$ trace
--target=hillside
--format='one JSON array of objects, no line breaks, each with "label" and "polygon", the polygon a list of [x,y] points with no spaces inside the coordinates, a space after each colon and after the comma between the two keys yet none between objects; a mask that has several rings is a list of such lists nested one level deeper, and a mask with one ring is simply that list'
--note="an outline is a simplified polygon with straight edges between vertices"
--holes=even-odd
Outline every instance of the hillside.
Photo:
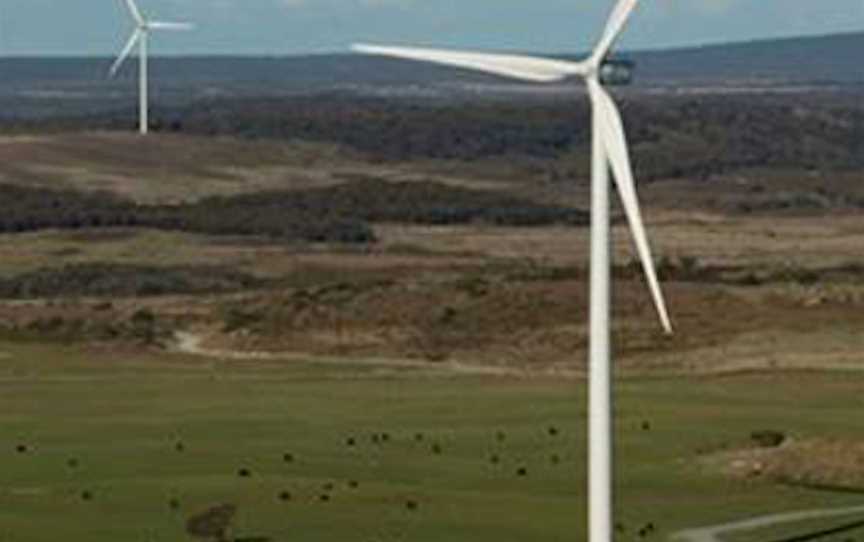
[{"label": "hillside", "polygon": [[724,82],[733,84],[737,81],[760,80],[777,84],[786,83],[824,83],[859,84],[864,82],[864,70],[861,65],[860,53],[864,48],[864,33],[849,33],[824,36],[767,40],[679,49],[637,52],[632,55],[639,67],[639,79],[644,83],[653,83],[661,80],[687,82]]}]

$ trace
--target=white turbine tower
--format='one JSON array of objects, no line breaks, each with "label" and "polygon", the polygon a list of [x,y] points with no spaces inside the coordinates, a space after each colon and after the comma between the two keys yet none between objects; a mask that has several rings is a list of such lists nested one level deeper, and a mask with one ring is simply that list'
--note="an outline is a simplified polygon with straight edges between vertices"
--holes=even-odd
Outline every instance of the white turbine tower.
[{"label": "white turbine tower", "polygon": [[539,82],[559,81],[570,76],[582,76],[586,81],[592,107],[593,128],[591,230],[589,389],[589,530],[591,542],[610,542],[613,537],[613,422],[612,372],[610,353],[610,223],[609,172],[611,168],[662,326],[666,333],[672,333],[672,328],[655,269],[637,198],[627,143],[620,114],[616,105],[603,86],[605,81],[616,77],[617,64],[607,60],[611,48],[640,0],[618,0],[599,42],[591,55],[580,63],[515,55],[503,55],[456,51],[355,44],[352,48],[357,52],[439,63],[524,80]]},{"label": "white turbine tower", "polygon": [[194,25],[188,23],[151,21],[143,16],[134,0],[125,0],[134,23],[135,28],[130,38],[111,68],[109,73],[111,77],[115,75],[126,59],[131,53],[137,43],[139,47],[139,67],[140,71],[139,78],[140,90],[139,98],[140,102],[139,109],[139,127],[141,134],[147,134],[149,129],[149,99],[148,94],[149,90],[148,71],[148,47],[149,35],[152,30],[169,30],[180,31],[193,29]]}]

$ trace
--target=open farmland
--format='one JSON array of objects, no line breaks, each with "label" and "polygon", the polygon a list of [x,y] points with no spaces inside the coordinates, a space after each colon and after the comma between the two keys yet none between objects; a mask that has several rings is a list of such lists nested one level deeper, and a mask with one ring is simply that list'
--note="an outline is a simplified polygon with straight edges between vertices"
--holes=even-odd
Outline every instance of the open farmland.
[{"label": "open farmland", "polygon": [[[346,359],[328,364],[219,361],[177,356],[83,354],[75,349],[5,343],[0,400],[4,421],[0,435],[6,468],[0,473],[1,534],[11,541],[49,541],[61,536],[97,541],[124,538],[183,539],[186,517],[223,502],[237,505],[236,538],[331,540],[348,537],[375,540],[566,540],[581,539],[584,474],[584,389],[578,381],[467,376],[434,367],[405,369],[369,366]],[[700,468],[697,458],[718,449],[748,445],[748,434],[760,428],[779,428],[796,437],[860,437],[861,377],[856,373],[793,372],[704,378],[632,378],[621,383],[618,421],[622,536],[630,539],[649,524],[655,526],[647,538],[660,540],[679,529],[779,511],[849,505],[861,500],[854,495],[776,485],[758,478],[737,480]]]}]

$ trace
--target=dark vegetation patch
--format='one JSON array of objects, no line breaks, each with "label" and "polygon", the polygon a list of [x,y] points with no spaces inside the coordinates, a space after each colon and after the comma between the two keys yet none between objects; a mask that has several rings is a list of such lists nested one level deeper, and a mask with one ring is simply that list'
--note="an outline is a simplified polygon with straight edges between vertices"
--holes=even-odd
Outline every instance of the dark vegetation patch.
[{"label": "dark vegetation patch", "polygon": [[728,203],[726,207],[729,211],[747,214],[768,213],[775,214],[784,212],[813,213],[834,209],[864,209],[864,196],[834,192],[822,187],[811,190],[785,191],[769,191],[763,187],[755,188],[758,192]]},{"label": "dark vegetation patch", "polygon": [[[587,100],[532,101],[501,103],[461,102],[446,104],[393,99],[367,99],[338,94],[295,99],[226,99],[203,102],[172,112],[171,130],[203,135],[226,134],[255,137],[333,142],[357,149],[378,160],[453,159],[466,161],[507,156],[516,159],[555,159],[570,156],[579,156],[579,172],[587,173],[590,119]],[[722,95],[673,97],[623,96],[622,105],[640,179],[700,178],[752,167],[819,169],[852,169],[864,166],[864,110],[852,101],[841,101],[819,93],[808,95]],[[101,119],[104,126],[125,128],[126,120]],[[563,171],[556,167],[550,174],[556,176]],[[563,165],[565,175],[574,166]]]},{"label": "dark vegetation patch", "polygon": [[587,224],[586,212],[566,207],[541,204],[506,194],[452,187],[433,182],[391,183],[372,178],[362,178],[339,186],[301,191],[275,191],[225,197],[212,197],[190,204],[153,206],[139,205],[107,193],[84,193],[5,185],[0,185],[0,232],[15,233],[46,229],[87,230],[140,227],[228,236],[260,236],[286,240],[321,242],[365,243],[375,240],[370,223],[387,222],[422,224],[462,224],[478,222],[507,225],[528,226],[551,224]]},{"label": "dark vegetation patch", "polygon": [[[659,278],[664,281],[716,284],[725,284],[735,286],[757,286],[769,284],[796,284],[805,286],[820,283],[838,283],[859,284],[864,282],[864,265],[854,262],[828,267],[810,268],[793,265],[757,267],[732,265],[706,265],[695,257],[681,257],[679,258],[662,258],[656,264]],[[633,280],[641,278],[644,274],[641,263],[636,260],[627,264],[613,268],[613,273],[618,279]]]},{"label": "dark vegetation patch", "polygon": [[371,177],[355,177],[351,182],[326,188],[291,192],[267,192],[206,200],[201,203],[208,207],[223,205],[225,212],[271,212],[275,207],[287,213],[303,210],[323,215],[334,214],[354,220],[375,223],[402,223],[439,225],[477,223],[517,226],[533,226],[555,224],[587,225],[589,216],[586,212],[562,206],[540,204],[521,198],[497,192],[454,187],[431,181],[415,182],[387,182]]},{"label": "dark vegetation patch", "polygon": [[368,242],[374,238],[371,228],[361,221],[337,216],[339,210],[303,208],[302,203],[291,205],[289,194],[272,194],[268,202],[255,205],[234,201],[230,198],[211,198],[197,203],[171,206],[150,206],[140,205],[108,193],[82,193],[68,190],[60,191],[0,184],[0,233],[16,233],[49,229],[63,229],[72,230],[139,227],[220,235],[255,235],[293,241],[330,242]]},{"label": "dark vegetation patch", "polygon": [[240,272],[217,266],[192,266],[162,267],[139,265],[104,263],[68,264],[58,268],[46,268],[24,273],[0,280],[0,298],[13,299],[24,299],[81,296],[152,296],[172,294],[192,294],[221,293],[265,287],[272,282]]},{"label": "dark vegetation patch", "polygon": [[787,439],[785,432],[771,429],[767,429],[765,430],[761,430],[753,431],[750,436],[750,439],[752,443],[759,447],[766,448],[775,448],[783,444]]},{"label": "dark vegetation patch", "polygon": [[[789,284],[810,285],[819,283],[858,284],[864,282],[864,264],[855,261],[828,267],[812,268],[795,265],[783,265],[758,267],[743,265],[725,265],[707,264],[698,258],[690,256],[664,257],[655,262],[658,276],[664,282],[674,282],[716,284],[723,284],[735,286],[757,286],[769,284]],[[474,297],[482,297],[497,283],[535,283],[562,282],[587,279],[587,270],[580,267],[548,265],[531,259],[506,268],[496,269],[492,267],[470,274],[466,274],[455,283],[456,288]],[[612,273],[616,280],[641,281],[645,273],[640,260],[634,260],[613,266]]]},{"label": "dark vegetation patch", "polygon": [[122,311],[108,311],[94,312],[91,305],[75,302],[65,303],[44,303],[39,301],[29,305],[23,305],[5,313],[0,328],[3,337],[15,340],[23,340],[72,342],[87,341],[91,343],[104,342],[118,342],[147,347],[164,347],[172,339],[176,323],[173,319],[159,316],[151,310],[145,308],[137,310],[131,315]]}]

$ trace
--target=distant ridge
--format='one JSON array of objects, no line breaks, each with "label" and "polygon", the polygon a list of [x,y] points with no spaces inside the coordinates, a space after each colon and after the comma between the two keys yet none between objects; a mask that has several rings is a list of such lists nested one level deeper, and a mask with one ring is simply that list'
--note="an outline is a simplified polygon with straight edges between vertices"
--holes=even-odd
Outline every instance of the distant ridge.
[{"label": "distant ridge", "polygon": [[[413,100],[471,97],[500,97],[529,96],[538,100],[571,92],[570,83],[539,87],[439,66],[345,53],[288,57],[272,56],[251,57],[232,56],[163,57],[152,59],[155,78],[154,98],[159,107],[184,106],[201,100],[255,97],[283,97],[327,93],[346,93],[366,97],[406,97]],[[636,89],[666,86],[678,90],[692,88],[723,92],[728,88],[740,89],[838,87],[864,92],[864,32],[821,36],[777,39],[676,49],[624,52],[637,63]],[[136,92],[134,63],[126,67],[114,81],[106,78],[111,58],[76,58],[0,57],[0,118],[25,118],[91,114],[130,108],[130,99]]]},{"label": "distant ridge", "polygon": [[631,55],[640,65],[640,77],[654,79],[658,77],[694,80],[703,80],[764,78],[790,82],[812,82],[859,83],[864,81],[864,32],[829,35],[770,39],[726,44],[716,44],[678,49],[639,51]]},{"label": "distant ridge", "polygon": [[[633,58],[638,64],[638,81],[655,82],[661,79],[696,82],[761,79],[779,82],[816,83],[864,83],[864,32],[810,37],[786,38],[680,48],[625,52],[625,56]],[[235,86],[266,84],[272,89],[274,84],[286,91],[315,91],[334,86],[355,85],[431,84],[445,82],[496,81],[495,78],[435,66],[352,55],[346,53],[297,56],[223,56],[161,57],[154,62],[169,86],[196,83]],[[110,62],[109,58],[76,58],[0,57],[0,72],[5,82],[17,83],[56,82],[102,82]],[[569,57],[574,55],[552,55]]]}]

